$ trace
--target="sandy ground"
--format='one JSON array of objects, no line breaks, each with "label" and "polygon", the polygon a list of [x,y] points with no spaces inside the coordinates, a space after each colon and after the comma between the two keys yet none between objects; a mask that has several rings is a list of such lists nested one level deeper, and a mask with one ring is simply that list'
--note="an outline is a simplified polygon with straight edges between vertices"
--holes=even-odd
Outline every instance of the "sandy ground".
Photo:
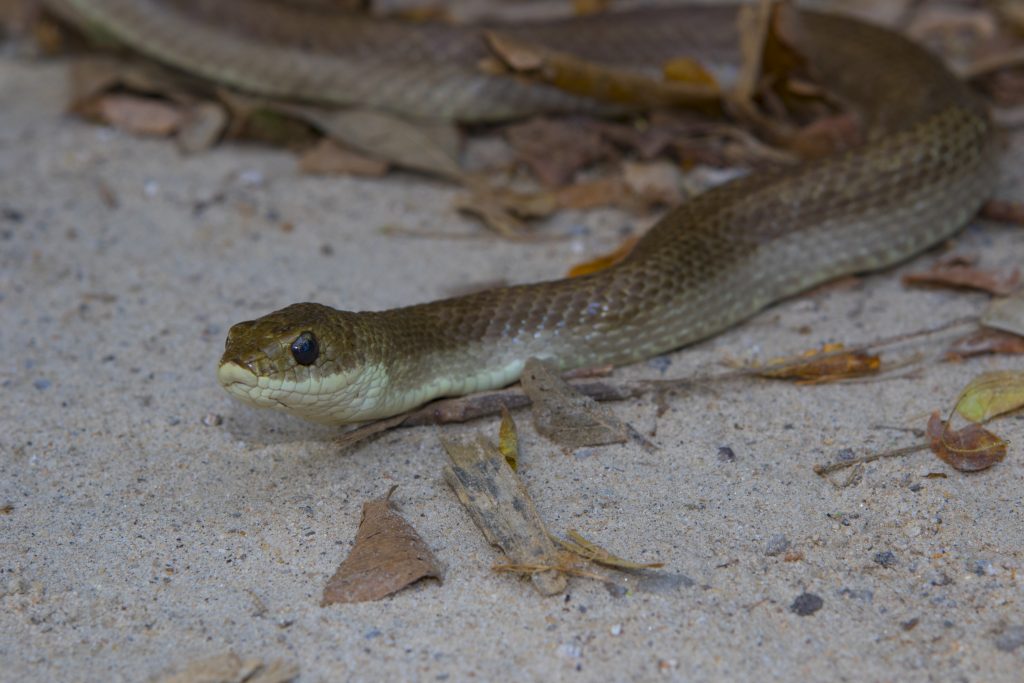
[{"label": "sandy ground", "polygon": [[[488,239],[431,240],[386,236],[382,226],[483,234],[451,209],[452,187],[403,173],[381,180],[300,177],[289,153],[233,144],[185,158],[169,142],[138,139],[64,117],[65,65],[0,60],[0,506],[0,680],[139,681],[177,671],[200,659],[225,653],[298,665],[301,681],[444,680],[728,680],[1019,681],[1024,661],[1021,572],[1024,568],[1024,420],[1004,418],[995,429],[1012,443],[1008,460],[983,474],[960,475],[927,453],[869,464],[860,483],[842,490],[813,474],[813,464],[908,444],[931,410],[947,410],[968,379],[985,370],[1020,366],[1014,358],[986,358],[959,364],[926,364],[910,379],[810,387],[754,380],[680,393],[661,418],[649,399],[617,404],[615,410],[658,445],[653,455],[632,444],[564,452],[534,434],[523,412],[524,478],[551,530],[574,528],[630,559],[666,561],[667,568],[620,596],[593,582],[573,579],[567,595],[544,599],[525,581],[490,571],[502,556],[485,542],[440,476],[445,459],[436,428],[406,429],[340,453],[332,431],[236,404],[217,385],[213,372],[229,325],[301,299],[353,309],[378,308],[432,299],[481,282],[555,278],[580,257],[605,250],[634,219],[613,211],[562,215],[542,229],[578,237],[540,245],[507,244]],[[771,356],[834,341],[855,342],[923,328],[981,310],[985,295],[902,287],[900,273],[926,267],[940,255],[933,251],[905,267],[787,301],[725,335],[669,356],[668,367],[644,364],[622,370],[618,378],[683,376],[731,357]],[[446,566],[444,583],[426,582],[377,603],[320,608],[320,592],[353,540],[363,503],[395,485],[399,507]],[[1006,267],[1023,260],[1024,231],[975,223],[957,239],[956,249],[981,255],[983,266]],[[454,438],[497,429],[494,419],[443,430]],[[803,616],[793,604],[803,593],[820,597],[821,609]]]}]

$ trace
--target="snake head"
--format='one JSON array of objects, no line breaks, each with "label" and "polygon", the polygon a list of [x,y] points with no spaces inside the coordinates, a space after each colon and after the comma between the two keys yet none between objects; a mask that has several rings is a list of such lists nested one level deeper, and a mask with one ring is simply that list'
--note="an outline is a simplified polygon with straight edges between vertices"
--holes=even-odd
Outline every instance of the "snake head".
[{"label": "snake head", "polygon": [[387,382],[387,374],[382,365],[367,358],[366,350],[374,347],[367,338],[367,327],[360,314],[343,312],[316,303],[297,303],[254,320],[241,322],[230,328],[217,372],[218,380],[228,393],[251,405],[278,409],[310,420],[333,423],[358,421],[373,418],[373,409]]}]

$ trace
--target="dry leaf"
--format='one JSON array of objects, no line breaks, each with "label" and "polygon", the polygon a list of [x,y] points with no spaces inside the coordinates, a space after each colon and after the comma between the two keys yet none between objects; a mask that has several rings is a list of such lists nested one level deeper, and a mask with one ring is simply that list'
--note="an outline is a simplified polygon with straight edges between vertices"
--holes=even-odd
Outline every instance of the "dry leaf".
[{"label": "dry leaf", "polygon": [[501,411],[502,419],[499,432],[499,439],[498,448],[504,457],[509,466],[514,472],[517,470],[519,457],[519,444],[517,428],[507,406],[502,405]]},{"label": "dry leaf", "polygon": [[1024,405],[1024,371],[997,371],[982,374],[972,380],[962,392],[957,402],[956,411],[967,420],[978,423],[983,423],[999,415],[1017,410]]},{"label": "dry leaf", "polygon": [[1019,354],[1024,353],[1024,337],[1014,334],[995,329],[983,328],[971,334],[954,341],[947,349],[945,353],[945,360],[958,361],[975,356],[989,354]]},{"label": "dry leaf", "polygon": [[589,397],[579,393],[566,383],[556,371],[539,359],[531,358],[526,362],[520,381],[523,389],[532,401],[533,420],[538,433],[567,448],[574,448],[626,442],[629,435],[628,427],[616,418],[611,410]]},{"label": "dry leaf", "polygon": [[385,498],[368,502],[364,504],[360,523],[352,550],[328,582],[323,593],[322,606],[338,603],[361,602],[379,600],[425,577],[442,578],[442,571],[430,550],[412,527],[393,509],[390,497],[393,492],[393,487]]},{"label": "dry leaf", "polygon": [[648,205],[673,206],[680,203],[683,199],[682,182],[682,174],[676,165],[666,161],[640,162],[627,162],[622,163],[623,177],[626,187],[635,195]]},{"label": "dry leaf", "polygon": [[1024,225],[1024,203],[1005,200],[990,199],[979,209],[978,216],[984,219],[1015,225]]},{"label": "dry leaf", "polygon": [[940,417],[938,412],[934,412],[929,419],[927,430],[931,449],[939,458],[959,471],[970,472],[984,470],[1001,461],[1005,458],[1007,448],[1006,442],[977,424],[971,424],[959,430],[952,430]]},{"label": "dry leaf", "polygon": [[194,153],[211,148],[219,139],[228,127],[229,119],[227,110],[217,102],[199,102],[189,107],[185,112],[184,119],[177,133],[177,142],[182,151],[189,153]]},{"label": "dry leaf", "polygon": [[545,118],[535,118],[525,122],[508,126],[504,130],[504,135],[519,161],[526,164],[541,183],[549,187],[559,187],[569,182],[576,171],[597,161],[614,156],[615,150],[604,141],[597,130],[581,125],[579,121]]},{"label": "dry leaf", "polygon": [[638,72],[585,61],[575,56],[535,45],[503,35],[500,31],[487,31],[484,36],[490,48],[507,66],[518,73],[572,93],[611,103],[620,104],[630,109],[647,109],[663,107],[697,109],[703,111],[718,111],[721,98],[720,90],[713,85],[666,81],[660,82]]},{"label": "dry leaf", "polygon": [[[512,564],[545,567],[554,567],[558,564],[556,550],[521,479],[509,466],[504,456],[481,434],[475,442],[467,444],[451,441],[442,437],[442,443],[450,459],[450,465],[445,467],[443,475],[488,541],[501,548]],[[566,576],[552,569],[545,569],[531,573],[532,584],[543,595],[553,595],[563,592],[567,585]]]},{"label": "dry leaf", "polygon": [[717,88],[718,84],[713,75],[697,60],[687,57],[681,57],[668,60],[662,66],[662,72],[665,80],[709,86]]},{"label": "dry leaf", "polygon": [[809,350],[797,357],[773,359],[763,366],[751,366],[744,368],[759,376],[777,379],[793,379],[803,382],[817,383],[862,376],[877,373],[881,367],[880,357],[861,350],[844,350],[843,344],[826,344],[820,350],[816,349]]},{"label": "dry leaf", "polygon": [[604,270],[620,262],[627,257],[639,240],[639,236],[631,236],[625,240],[613,251],[578,264],[572,267],[567,273],[567,277],[578,277],[590,274]]},{"label": "dry leaf", "polygon": [[232,652],[193,662],[189,664],[180,672],[159,678],[157,683],[287,683],[297,678],[300,672],[297,665],[278,660],[265,664],[260,659],[251,659],[243,660]]},{"label": "dry leaf", "polygon": [[137,135],[168,136],[177,131],[184,121],[184,114],[178,106],[150,98],[128,95],[104,95],[95,103],[96,111],[99,118],[117,129]]},{"label": "dry leaf", "polygon": [[976,289],[999,295],[1008,295],[1016,289],[1020,279],[1020,272],[1017,267],[1009,274],[982,270],[973,267],[973,259],[962,256],[955,256],[937,263],[927,272],[905,274],[902,279],[903,284],[923,284]]},{"label": "dry leaf", "polygon": [[995,299],[989,303],[981,318],[981,323],[988,327],[1024,336],[1024,292],[1019,292],[1014,295],[1005,298]]},{"label": "dry leaf", "polygon": [[388,163],[361,155],[346,149],[329,139],[324,138],[300,157],[298,163],[300,171],[307,174],[345,174],[361,176],[379,177],[385,175],[388,169]]},{"label": "dry leaf", "polygon": [[646,569],[659,568],[664,566],[663,562],[645,563],[638,563],[623,559],[609,552],[602,547],[587,540],[574,530],[570,529],[567,533],[569,540],[554,538],[558,543],[568,550],[586,559],[602,565],[623,569]]}]

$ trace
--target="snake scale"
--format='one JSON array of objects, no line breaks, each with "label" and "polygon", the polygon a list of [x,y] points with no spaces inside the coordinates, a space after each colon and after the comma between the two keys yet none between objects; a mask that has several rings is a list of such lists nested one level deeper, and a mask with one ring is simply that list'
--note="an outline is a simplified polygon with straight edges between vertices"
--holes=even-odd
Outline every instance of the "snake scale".
[{"label": "snake scale", "polygon": [[[984,107],[938,59],[895,32],[852,19],[804,10],[798,48],[827,85],[855,106],[865,131],[862,145],[795,167],[747,175],[687,200],[657,223],[618,266],[585,277],[498,288],[466,296],[377,312],[346,312],[315,303],[299,303],[231,328],[218,370],[218,381],[233,395],[253,405],[277,408],[314,421],[341,424],[391,416],[437,398],[504,386],[517,379],[528,357],[545,358],[562,368],[631,363],[712,336],[778,301],[837,276],[881,268],[901,261],[951,236],[973,216],[995,183],[993,130]],[[347,105],[366,105],[417,117],[467,121],[499,121],[539,112],[600,112],[605,105],[518,79],[480,73],[476,63],[485,51],[479,28],[404,23],[335,15],[259,0],[55,0],[53,4],[134,48],[180,68],[254,93]],[[682,51],[715,60],[734,58],[733,9],[714,7],[679,7],[505,27],[506,34],[618,66],[656,65]]]}]

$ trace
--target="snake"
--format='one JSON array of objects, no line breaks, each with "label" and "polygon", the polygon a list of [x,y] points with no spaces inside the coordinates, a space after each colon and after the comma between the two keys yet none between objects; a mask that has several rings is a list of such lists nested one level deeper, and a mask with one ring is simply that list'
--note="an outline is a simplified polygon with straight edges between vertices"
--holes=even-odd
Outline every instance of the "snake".
[{"label": "snake", "polygon": [[[351,312],[312,302],[298,303],[230,327],[217,371],[218,382],[236,399],[322,423],[351,424],[397,415],[436,399],[503,387],[517,381],[529,358],[542,359],[561,369],[634,363],[714,336],[773,304],[837,277],[882,269],[904,261],[951,237],[970,220],[995,186],[996,144],[987,109],[939,58],[897,32],[851,17],[800,9],[795,46],[830,90],[852,106],[862,128],[861,142],[805,163],[750,173],[689,198],[667,212],[617,265],[585,276],[488,289],[473,294],[385,310]],[[505,121],[539,113],[605,113],[608,104],[512,76],[481,72],[477,62],[488,53],[479,27],[389,21],[258,0],[59,0],[53,4],[128,46],[178,68],[251,93],[344,106],[367,106],[416,118],[468,122]],[[602,63],[642,70],[684,52],[712,61],[737,58],[734,7],[707,6],[660,8],[506,26],[500,30],[537,45],[554,47]]]}]

